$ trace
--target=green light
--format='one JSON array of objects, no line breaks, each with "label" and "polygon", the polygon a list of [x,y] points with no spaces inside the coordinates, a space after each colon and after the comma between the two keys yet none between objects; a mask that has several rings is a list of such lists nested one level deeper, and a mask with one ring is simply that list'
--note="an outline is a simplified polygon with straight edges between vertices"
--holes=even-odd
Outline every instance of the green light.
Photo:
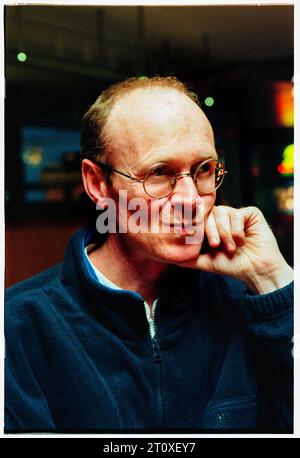
[{"label": "green light", "polygon": [[25,62],[27,60],[27,56],[26,53],[23,52],[19,52],[17,55],[17,60],[21,62]]},{"label": "green light", "polygon": [[289,176],[293,176],[294,172],[294,144],[290,144],[285,147],[283,151],[283,157],[282,162],[278,165],[277,169],[280,174],[287,177]]},{"label": "green light", "polygon": [[207,97],[204,101],[205,105],[209,107],[213,106],[215,102],[213,98],[211,97]]},{"label": "green light", "polygon": [[284,162],[286,162],[290,164],[294,165],[294,144],[289,144],[291,145],[286,146],[283,151],[283,156]]}]

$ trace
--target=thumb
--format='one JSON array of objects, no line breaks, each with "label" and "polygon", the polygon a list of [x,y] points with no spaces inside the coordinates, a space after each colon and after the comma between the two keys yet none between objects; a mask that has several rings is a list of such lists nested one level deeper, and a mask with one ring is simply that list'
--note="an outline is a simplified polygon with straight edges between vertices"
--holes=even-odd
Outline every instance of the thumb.
[{"label": "thumb", "polygon": [[213,259],[214,255],[211,253],[207,253],[209,254],[201,254],[196,258],[192,260],[180,262],[175,264],[179,266],[179,267],[186,268],[190,268],[204,271],[209,272],[214,270],[213,267]]}]

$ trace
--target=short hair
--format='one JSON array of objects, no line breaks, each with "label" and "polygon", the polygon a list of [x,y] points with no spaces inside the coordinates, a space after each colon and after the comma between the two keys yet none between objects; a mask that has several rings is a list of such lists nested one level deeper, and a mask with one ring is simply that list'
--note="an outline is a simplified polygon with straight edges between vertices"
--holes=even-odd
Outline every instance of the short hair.
[{"label": "short hair", "polygon": [[81,155],[82,159],[87,158],[95,162],[99,162],[105,159],[108,148],[109,140],[107,132],[107,126],[109,115],[116,101],[123,96],[136,89],[156,88],[171,89],[184,93],[198,105],[200,105],[197,95],[188,89],[187,85],[177,79],[173,76],[159,77],[161,76],[147,77],[132,77],[121,82],[112,85],[102,92],[96,100],[90,107],[81,120]]}]

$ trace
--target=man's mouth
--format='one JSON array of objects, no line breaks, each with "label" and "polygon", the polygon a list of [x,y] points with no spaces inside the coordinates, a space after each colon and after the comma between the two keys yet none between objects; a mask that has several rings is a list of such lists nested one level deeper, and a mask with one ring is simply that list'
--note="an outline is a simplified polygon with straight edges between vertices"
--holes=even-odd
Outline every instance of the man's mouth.
[{"label": "man's mouth", "polygon": [[187,222],[186,221],[184,222],[164,223],[161,224],[165,227],[166,227],[170,228],[170,232],[173,232],[190,234],[194,233],[196,231],[196,227],[195,223]]},{"label": "man's mouth", "polygon": [[184,221],[180,222],[175,222],[169,223],[170,228],[171,227],[175,227],[190,228],[194,228],[196,227],[196,223],[195,222],[187,221]]}]

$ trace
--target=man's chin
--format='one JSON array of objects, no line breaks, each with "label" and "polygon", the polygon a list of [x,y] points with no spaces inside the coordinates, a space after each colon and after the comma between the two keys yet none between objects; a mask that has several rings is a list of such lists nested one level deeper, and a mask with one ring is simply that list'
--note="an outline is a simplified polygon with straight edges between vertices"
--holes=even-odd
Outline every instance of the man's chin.
[{"label": "man's chin", "polygon": [[163,255],[165,262],[173,264],[175,264],[183,262],[191,261],[197,258],[199,255],[201,248],[202,244],[194,244],[192,245],[185,245],[178,247],[179,246],[173,247],[175,246],[171,247],[164,252]]}]

